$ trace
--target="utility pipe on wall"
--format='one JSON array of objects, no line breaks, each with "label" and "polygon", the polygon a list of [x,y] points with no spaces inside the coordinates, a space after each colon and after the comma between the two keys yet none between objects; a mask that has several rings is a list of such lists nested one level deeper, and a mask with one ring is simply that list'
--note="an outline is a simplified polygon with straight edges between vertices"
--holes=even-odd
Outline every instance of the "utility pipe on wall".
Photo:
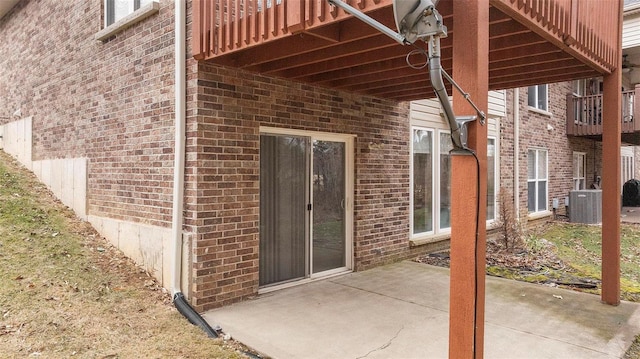
[{"label": "utility pipe on wall", "polygon": [[519,118],[519,89],[515,88],[513,91],[513,99],[512,103],[513,107],[514,149],[513,155],[514,169],[513,189],[514,203],[514,210],[516,219],[520,219],[519,184],[519,155],[520,151],[519,138],[519,127],[520,123]]},{"label": "utility pipe on wall", "polygon": [[174,165],[173,192],[172,224],[173,256],[171,272],[172,273],[171,286],[172,295],[174,296],[181,291],[182,244],[183,201],[184,191],[185,158],[186,114],[185,104],[186,98],[186,70],[185,37],[186,20],[185,13],[185,0],[175,0],[174,44],[175,48],[174,59],[174,97],[175,114]]}]

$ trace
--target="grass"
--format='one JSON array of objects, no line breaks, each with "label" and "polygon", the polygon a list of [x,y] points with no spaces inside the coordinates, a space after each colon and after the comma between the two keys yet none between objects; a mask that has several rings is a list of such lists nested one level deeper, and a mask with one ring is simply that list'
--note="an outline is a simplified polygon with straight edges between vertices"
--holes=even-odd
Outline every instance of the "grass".
[{"label": "grass", "polygon": [[[586,277],[601,280],[601,226],[595,226],[561,223],[557,223],[548,227],[539,237],[544,238],[554,243],[558,251],[558,255],[569,266],[568,270],[578,277]],[[635,302],[640,302],[640,226],[631,224],[621,224],[621,295],[622,299]],[[640,334],[625,354],[624,359],[640,359]],[[592,292],[600,294],[600,287]]]},{"label": "grass", "polygon": [[209,338],[198,328],[192,325],[175,310],[169,297],[148,274],[136,266],[97,234],[88,224],[77,219],[73,213],[52,197],[49,191],[30,173],[17,165],[15,161],[0,150],[0,280],[0,341],[0,358],[29,357],[66,358],[237,358],[244,357],[236,347],[222,340]]},{"label": "grass", "polygon": [[[559,257],[563,259],[577,276],[593,278],[601,280],[601,226],[595,226],[559,223],[549,227],[541,236],[555,244],[557,248]],[[621,228],[621,297],[625,300],[640,302],[640,226],[622,223]]]}]

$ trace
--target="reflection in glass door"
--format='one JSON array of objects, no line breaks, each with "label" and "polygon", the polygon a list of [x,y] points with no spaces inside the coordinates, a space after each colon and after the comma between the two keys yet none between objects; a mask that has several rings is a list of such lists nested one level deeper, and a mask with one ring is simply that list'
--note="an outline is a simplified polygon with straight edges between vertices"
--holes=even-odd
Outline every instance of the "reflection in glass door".
[{"label": "reflection in glass door", "polygon": [[345,231],[345,142],[313,140],[313,150],[312,197],[313,201],[312,232],[312,273],[317,273],[333,269],[345,267],[345,254],[346,250]]},{"label": "reflection in glass door", "polygon": [[261,157],[260,164],[260,243],[259,282],[261,286],[305,277],[307,273],[306,267],[307,237],[306,223],[308,223],[307,205],[308,201],[308,175],[309,141],[308,137],[271,135],[261,135],[260,140]]}]

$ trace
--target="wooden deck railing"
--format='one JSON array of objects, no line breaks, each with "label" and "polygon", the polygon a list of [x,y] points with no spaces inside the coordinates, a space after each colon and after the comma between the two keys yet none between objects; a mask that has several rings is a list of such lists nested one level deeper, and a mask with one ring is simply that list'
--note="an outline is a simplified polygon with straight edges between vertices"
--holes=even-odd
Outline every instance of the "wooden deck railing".
[{"label": "wooden deck railing", "polygon": [[[193,21],[192,54],[197,59],[207,59],[227,54],[288,36],[315,29],[350,16],[340,9],[332,6],[325,0],[192,0]],[[601,73],[607,73],[616,67],[619,55],[616,50],[619,36],[617,29],[611,24],[617,24],[620,10],[615,1],[587,0],[490,0],[490,4],[520,22],[551,42],[589,63]],[[391,10],[392,0],[343,0],[365,12],[387,7]],[[336,34],[328,34],[329,39]]]},{"label": "wooden deck railing", "polygon": [[[341,20],[349,16],[343,10],[332,6],[325,0],[193,0],[193,26],[192,49],[193,54],[196,59],[209,58],[267,42],[286,36],[297,34],[305,30],[310,30],[334,21]],[[363,11],[368,11],[391,5],[391,0],[350,0],[349,3]]]},{"label": "wooden deck railing", "polygon": [[490,0],[491,4],[513,18],[519,21],[543,37],[576,56],[594,63],[601,72],[610,72],[617,66],[620,54],[616,51],[620,35],[615,24],[618,24],[621,10],[616,1],[588,0]]},{"label": "wooden deck railing", "polygon": [[[602,95],[584,96],[578,96],[571,94],[567,96],[567,135],[578,136],[601,136],[603,132],[602,105]],[[629,133],[640,132],[640,84],[634,90],[622,92],[622,133]]]}]

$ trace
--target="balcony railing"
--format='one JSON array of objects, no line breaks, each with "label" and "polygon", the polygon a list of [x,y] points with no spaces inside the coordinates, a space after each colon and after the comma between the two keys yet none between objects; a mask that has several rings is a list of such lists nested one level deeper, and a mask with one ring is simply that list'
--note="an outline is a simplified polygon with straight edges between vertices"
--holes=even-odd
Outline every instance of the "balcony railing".
[{"label": "balcony railing", "polygon": [[[391,100],[405,101],[434,97],[433,90],[423,73],[407,67],[407,54],[412,48],[401,46],[378,31],[325,0],[192,0],[192,53],[195,59],[254,73]],[[620,53],[619,43],[620,3],[594,0],[489,0],[488,20],[478,25],[489,30],[489,89],[493,90],[603,76],[610,73],[618,66]],[[463,2],[455,0],[440,0],[438,10],[449,30],[449,36],[441,40],[442,64],[449,73],[453,71],[453,46],[457,25],[466,22]],[[343,0],[390,28],[395,28],[392,0]],[[410,61],[423,61],[415,55]]]},{"label": "balcony railing", "polygon": [[[268,43],[293,35],[304,33],[310,36],[338,42],[351,36],[348,29],[336,30],[325,26],[351,17],[342,10],[329,4],[327,0],[193,0],[193,26],[192,51],[195,59],[208,59],[225,56],[247,48]],[[574,56],[589,62],[602,73],[611,71],[617,63],[616,40],[619,35],[614,25],[618,20],[618,7],[602,1],[562,0],[490,0],[491,6],[503,12]],[[390,15],[392,0],[343,0],[362,11],[369,13],[387,7]],[[451,1],[441,1],[439,7],[444,17],[451,16]],[[299,49],[291,48],[294,53]],[[464,18],[463,12],[459,17]]]},{"label": "balcony railing", "polygon": [[[196,59],[210,58],[268,42],[284,37],[315,29],[328,23],[342,20],[350,16],[340,9],[331,5],[325,0],[193,0],[193,54]],[[351,0],[352,4],[362,11],[370,11],[383,7],[387,7],[391,4],[391,0]],[[332,38],[337,34],[324,34],[320,32],[314,36]]]},{"label": "balcony railing", "polygon": [[608,2],[604,1],[560,0],[490,0],[491,4],[524,23],[530,23],[532,29],[545,38],[559,46],[567,46],[566,51],[578,57],[592,61],[603,69],[610,70],[614,67],[619,56],[616,50],[616,46],[619,35],[615,25],[620,15],[614,1]]},{"label": "balcony railing", "polygon": [[[567,96],[567,135],[574,136],[599,137],[603,132],[603,117],[602,119],[603,100],[602,95],[580,96],[572,94]],[[627,134],[640,132],[640,84],[634,90],[622,92],[622,134]]]}]

